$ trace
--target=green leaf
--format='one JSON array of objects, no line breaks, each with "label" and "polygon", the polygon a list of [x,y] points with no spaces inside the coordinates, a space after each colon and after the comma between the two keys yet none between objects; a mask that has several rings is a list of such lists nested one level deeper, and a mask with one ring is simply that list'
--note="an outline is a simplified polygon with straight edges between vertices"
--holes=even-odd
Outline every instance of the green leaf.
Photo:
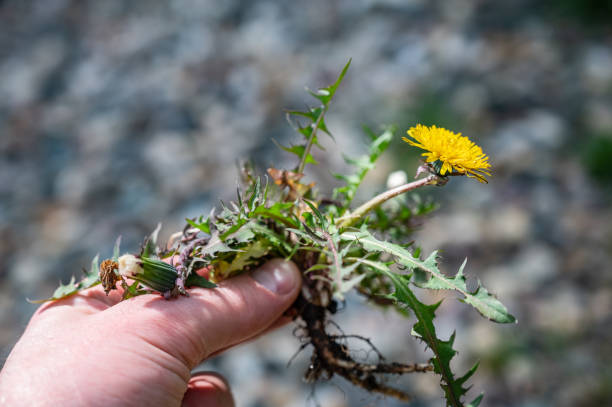
[{"label": "green leaf", "polygon": [[256,222],[251,222],[248,226],[251,231],[257,236],[262,236],[266,238],[270,243],[273,246],[280,251],[285,253],[282,255],[288,254],[292,249],[291,244],[281,235],[273,231],[267,227]]},{"label": "green leaf", "polygon": [[306,144],[302,146],[295,146],[290,148],[282,147],[283,149],[299,156],[300,161],[296,168],[296,172],[302,173],[307,163],[315,164],[315,159],[309,154],[313,145],[323,149],[317,138],[317,131],[321,130],[333,138],[325,122],[325,115],[339,85],[342,81],[350,65],[351,60],[349,60],[334,83],[327,87],[319,89],[315,92],[309,90],[308,92],[322,103],[322,105],[314,108],[309,108],[305,111],[299,111],[293,110],[287,112],[287,117],[294,116],[298,116],[308,119],[310,123],[303,125],[299,124],[294,126],[299,133],[303,135],[306,140]]},{"label": "green leaf", "polygon": [[242,196],[240,189],[240,187],[237,187],[237,193],[238,207],[241,211],[243,207],[244,206]]},{"label": "green leaf", "polygon": [[312,266],[306,270],[305,269],[304,274],[307,274],[313,271],[324,270],[328,269],[330,266],[327,264],[323,264],[319,263]]},{"label": "green leaf", "polygon": [[187,287],[194,287],[209,288],[214,288],[218,286],[204,277],[203,277],[194,272],[195,273],[190,273],[186,280],[185,285]]},{"label": "green leaf", "polygon": [[327,87],[318,89],[316,92],[310,92],[312,96],[313,96],[322,102],[324,106],[328,105],[332,98],[333,98],[338,87],[342,81],[353,59],[350,59],[344,67],[336,81],[331,85]]},{"label": "green leaf", "polygon": [[197,223],[193,220],[186,218],[185,221],[191,226],[207,234],[210,234],[210,228],[208,224],[208,221],[199,223]]},{"label": "green leaf", "polygon": [[[340,300],[344,299],[344,294],[351,290],[360,283],[366,276],[365,274],[361,274],[348,279],[343,279],[339,288],[336,289],[338,290],[335,294]],[[342,275],[349,274],[352,270],[347,268],[343,268]]]},{"label": "green leaf", "polygon": [[246,243],[251,241],[255,238],[255,234],[250,226],[256,222],[243,219],[240,219],[237,224],[236,224],[229,229],[221,237],[222,240],[226,241],[231,239],[234,243],[240,244],[241,243]]},{"label": "green leaf", "polygon": [[328,227],[328,223],[326,218],[325,217],[318,209],[313,203],[306,199],[302,200],[307,204],[315,215],[318,222],[317,226],[323,229],[327,229]]},{"label": "green leaf", "polygon": [[92,287],[100,283],[99,274],[99,253],[92,260],[89,272],[85,272],[85,276],[83,278],[78,284],[78,289],[79,291],[87,289]]},{"label": "green leaf", "polygon": [[393,137],[395,129],[390,127],[385,129],[380,135],[377,135],[365,126],[364,129],[370,137],[372,141],[369,147],[369,153],[356,159],[353,159],[345,156],[344,158],[347,163],[356,167],[356,173],[351,175],[346,176],[335,173],[335,177],[345,182],[345,185],[334,190],[334,196],[343,195],[344,199],[343,209],[347,209],[353,199],[358,188],[369,171],[374,168],[375,163],[380,156],[388,147]]},{"label": "green leaf", "polygon": [[320,118],[321,115],[325,113],[325,106],[320,106],[315,108],[311,108],[307,111],[299,111],[295,110],[291,111],[287,111],[287,114],[292,115],[308,118],[313,124],[319,121],[318,129],[323,131],[327,134],[333,139],[335,139],[329,131],[326,125],[323,117]]},{"label": "green leaf", "polygon": [[52,295],[51,299],[58,299],[67,297],[77,292],[77,288],[78,286],[75,282],[75,278],[76,277],[72,276],[69,283],[65,285],[60,282],[59,286]]},{"label": "green leaf", "polygon": [[247,266],[253,264],[258,259],[266,255],[270,248],[269,242],[262,240],[257,240],[239,251],[226,269],[222,270],[223,279],[228,277],[237,272],[243,271]]},{"label": "green leaf", "polygon": [[209,240],[206,245],[201,248],[199,255],[202,257],[208,256],[213,257],[218,253],[236,251],[229,247],[224,241],[220,239],[218,232],[214,232]]},{"label": "green leaf", "polygon": [[459,379],[455,378],[450,366],[450,362],[457,352],[452,348],[456,334],[453,333],[447,341],[438,339],[433,321],[435,313],[441,302],[429,305],[420,302],[409,287],[410,276],[393,273],[385,264],[378,262],[372,262],[362,259],[359,261],[370,266],[387,276],[393,283],[395,290],[392,295],[396,300],[410,308],[418,320],[413,327],[413,335],[423,340],[432,351],[435,356],[430,360],[434,367],[434,372],[440,375],[442,379],[440,384],[445,393],[447,406],[462,407],[461,397],[467,392],[468,388],[464,388],[463,384],[476,370],[477,364]]},{"label": "green leaf", "polygon": [[436,252],[433,252],[425,262],[435,266],[430,273],[429,279],[420,278],[414,282],[418,287],[436,290],[457,290],[465,296],[461,301],[471,305],[475,308],[485,317],[495,322],[502,323],[515,323],[516,319],[509,313],[504,305],[483,286],[479,283],[475,291],[470,292],[467,287],[467,279],[463,273],[467,260],[464,260],[456,275],[453,278],[445,276],[437,270]]},{"label": "green leaf", "polygon": [[299,237],[311,242],[318,243],[325,246],[326,242],[322,237],[318,235],[304,224],[301,224],[305,231],[299,230],[300,229],[288,228],[285,230],[292,232]]},{"label": "green leaf", "polygon": [[263,196],[261,188],[261,178],[257,177],[254,185],[250,190],[251,194],[249,198],[247,203],[249,211],[252,212],[258,204],[263,203]]},{"label": "green leaf", "polygon": [[157,227],[155,229],[151,234],[146,240],[142,251],[141,256],[146,257],[151,257],[157,255],[157,241],[159,233],[161,229],[162,224],[158,223]]},{"label": "green leaf", "polygon": [[290,202],[277,202],[267,208],[263,205],[257,207],[250,215],[250,217],[259,216],[277,221],[282,223],[290,227],[298,227],[299,223],[289,216],[291,215],[290,211],[294,206],[294,204]]},{"label": "green leaf", "polygon": [[124,285],[124,290],[122,298],[123,300],[127,299],[144,294],[145,294],[149,293],[148,289],[141,289],[141,286],[139,281],[133,281],[135,282],[130,285]]},{"label": "green leaf", "polygon": [[476,290],[472,292],[468,290],[463,272],[465,262],[454,278],[446,277],[439,269],[437,263],[437,252],[435,251],[424,261],[414,257],[408,250],[396,244],[379,240],[363,228],[360,232],[346,232],[341,235],[342,240],[357,241],[366,251],[385,252],[395,257],[397,263],[415,271],[415,283],[418,287],[439,290],[456,290],[464,296],[463,302],[470,304],[483,316],[495,322],[502,323],[509,323],[516,322],[515,318],[508,312],[504,305],[479,284]]},{"label": "green leaf", "polygon": [[[295,145],[291,147],[286,147],[281,145],[277,143],[278,146],[285,151],[296,155],[300,158],[304,156],[305,151],[306,147],[303,145]],[[318,165],[318,163],[313,157],[310,153],[308,153],[305,159],[305,163],[308,164]]]}]

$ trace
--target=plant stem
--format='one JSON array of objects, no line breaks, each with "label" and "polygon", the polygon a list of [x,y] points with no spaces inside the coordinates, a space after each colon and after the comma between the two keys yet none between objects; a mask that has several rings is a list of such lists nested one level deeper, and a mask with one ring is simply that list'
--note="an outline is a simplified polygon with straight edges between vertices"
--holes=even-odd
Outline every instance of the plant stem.
[{"label": "plant stem", "polygon": [[310,153],[315,137],[323,117],[327,111],[327,106],[324,106],[323,109],[319,115],[316,122],[314,123],[313,128],[305,148],[303,156],[302,156],[296,172],[299,174],[303,173],[306,163],[307,158]]},{"label": "plant stem", "polygon": [[340,228],[345,228],[350,226],[360,219],[370,211],[390,199],[404,193],[426,185],[435,185],[439,176],[432,174],[426,177],[388,190],[376,196],[359,207],[355,211],[336,220],[336,225]]},{"label": "plant stem", "polygon": [[342,282],[341,263],[338,255],[338,251],[330,234],[323,230],[322,233],[327,241],[334,258],[335,276],[336,289],[341,295],[342,291]]}]

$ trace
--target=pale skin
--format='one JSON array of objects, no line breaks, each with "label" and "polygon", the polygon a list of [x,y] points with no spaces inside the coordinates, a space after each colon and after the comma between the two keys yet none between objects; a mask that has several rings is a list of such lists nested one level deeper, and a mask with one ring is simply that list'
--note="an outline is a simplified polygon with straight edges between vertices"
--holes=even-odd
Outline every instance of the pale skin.
[{"label": "pale skin", "polygon": [[294,263],[272,260],[253,273],[239,276],[220,283],[216,289],[189,288],[189,296],[167,301],[159,295],[150,294],[120,301],[121,293],[114,291],[107,297],[100,286],[63,300],[48,303],[40,307],[31,319],[23,335],[11,352],[0,374],[0,406],[234,406],[234,401],[227,381],[217,374],[204,372],[192,375],[192,369],[208,358],[240,343],[247,341],[289,321],[284,314],[298,295],[301,283],[301,275]]}]

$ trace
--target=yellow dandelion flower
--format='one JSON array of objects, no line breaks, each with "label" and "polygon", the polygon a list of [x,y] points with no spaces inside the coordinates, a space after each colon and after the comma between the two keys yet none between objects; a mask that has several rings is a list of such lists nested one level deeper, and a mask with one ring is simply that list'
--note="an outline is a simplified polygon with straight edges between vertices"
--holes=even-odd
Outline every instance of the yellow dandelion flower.
[{"label": "yellow dandelion flower", "polygon": [[463,174],[476,179],[481,182],[487,183],[485,176],[490,176],[489,170],[490,166],[487,155],[483,153],[482,149],[460,133],[457,134],[443,128],[437,127],[434,125],[430,127],[419,124],[409,129],[406,133],[415,141],[403,136],[403,140],[411,145],[428,151],[422,154],[428,163],[434,163],[434,166],[440,175],[458,175]]}]

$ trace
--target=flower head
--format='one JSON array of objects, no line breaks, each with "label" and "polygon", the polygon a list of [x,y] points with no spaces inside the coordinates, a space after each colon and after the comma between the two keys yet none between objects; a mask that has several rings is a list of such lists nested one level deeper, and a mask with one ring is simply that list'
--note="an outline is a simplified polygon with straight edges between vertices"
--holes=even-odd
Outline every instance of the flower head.
[{"label": "flower head", "polygon": [[99,276],[106,295],[108,295],[110,291],[116,289],[116,284],[120,279],[120,278],[115,271],[118,270],[119,266],[117,262],[110,259],[102,261],[99,268]]},{"label": "flower head", "polygon": [[487,155],[483,153],[482,149],[460,133],[457,134],[443,128],[437,127],[434,125],[430,127],[417,124],[418,126],[410,128],[407,132],[410,137],[416,141],[403,136],[403,140],[412,145],[428,151],[422,154],[428,163],[433,163],[437,171],[440,175],[451,174],[463,174],[476,179],[481,182],[487,183],[485,176],[490,176],[489,170],[490,166]]},{"label": "flower head", "polygon": [[175,288],[178,275],[176,268],[172,265],[158,259],[136,256],[129,253],[118,258],[118,266],[119,274],[127,278],[135,280],[149,288],[162,293],[170,292]]},{"label": "flower head", "polygon": [[118,269],[120,274],[126,277],[131,278],[135,277],[143,273],[142,262],[135,256],[131,254],[127,254],[118,258]]}]

